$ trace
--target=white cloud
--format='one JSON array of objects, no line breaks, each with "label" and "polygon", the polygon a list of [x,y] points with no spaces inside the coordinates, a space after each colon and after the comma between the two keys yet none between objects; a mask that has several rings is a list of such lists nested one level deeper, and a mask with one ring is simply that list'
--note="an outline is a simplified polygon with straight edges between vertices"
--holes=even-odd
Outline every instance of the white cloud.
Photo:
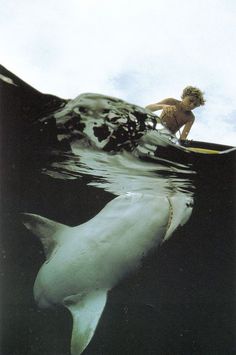
[{"label": "white cloud", "polygon": [[64,97],[73,97],[82,92],[98,92],[117,96],[143,106],[166,97],[179,97],[183,88],[190,84],[198,86],[206,92],[207,103],[205,107],[196,110],[197,120],[192,129],[190,138],[235,145],[236,137],[235,126],[226,119],[235,109],[236,97],[235,68],[236,58],[235,39],[236,31],[235,26],[236,4],[233,0],[201,0],[197,2],[193,0],[76,0],[61,1],[49,0],[6,0],[0,0],[1,8],[1,31],[4,35],[1,46],[3,64],[39,90]]}]

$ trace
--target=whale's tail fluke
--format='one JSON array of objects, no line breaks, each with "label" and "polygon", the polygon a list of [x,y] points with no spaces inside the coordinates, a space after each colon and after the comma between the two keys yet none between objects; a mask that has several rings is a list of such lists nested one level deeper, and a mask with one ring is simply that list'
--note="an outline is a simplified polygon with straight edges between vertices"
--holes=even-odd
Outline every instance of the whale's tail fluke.
[{"label": "whale's tail fluke", "polygon": [[64,304],[70,311],[72,315],[73,319],[73,327],[71,343],[71,355],[80,355],[84,350],[87,346],[91,340],[93,336],[104,308],[106,303],[107,297],[107,290],[96,290],[86,294],[82,294],[70,296],[64,299]]}]

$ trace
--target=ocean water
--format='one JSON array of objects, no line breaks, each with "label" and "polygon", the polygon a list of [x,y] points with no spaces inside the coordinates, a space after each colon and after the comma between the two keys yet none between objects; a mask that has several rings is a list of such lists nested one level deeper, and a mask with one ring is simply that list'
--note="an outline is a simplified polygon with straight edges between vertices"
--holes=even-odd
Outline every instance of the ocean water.
[{"label": "ocean water", "polygon": [[72,317],[64,307],[40,310],[33,299],[33,284],[39,269],[45,260],[43,249],[39,240],[22,225],[20,212],[34,213],[71,226],[75,226],[87,221],[97,214],[106,204],[117,196],[129,193],[150,194],[154,197],[189,196],[194,200],[191,219],[167,241],[147,256],[138,270],[124,279],[109,292],[108,301],[94,336],[83,354],[98,355],[149,355],[232,354],[236,353],[235,334],[236,328],[235,317],[235,152],[219,156],[196,155],[190,162],[173,159],[156,158],[153,154],[155,140],[147,137],[134,151],[107,152],[73,141],[71,150],[56,149],[34,152],[34,158],[9,167],[3,172],[2,189],[2,239],[1,300],[2,306],[1,355],[69,355],[72,324]]}]

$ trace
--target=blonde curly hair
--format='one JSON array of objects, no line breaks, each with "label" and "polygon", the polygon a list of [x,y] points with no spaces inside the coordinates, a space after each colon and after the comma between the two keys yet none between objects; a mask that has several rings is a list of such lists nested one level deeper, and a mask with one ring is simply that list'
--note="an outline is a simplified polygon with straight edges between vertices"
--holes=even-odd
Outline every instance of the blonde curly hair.
[{"label": "blonde curly hair", "polygon": [[203,96],[204,94],[201,90],[195,87],[191,86],[187,86],[183,91],[181,97],[183,99],[185,98],[183,97],[190,96],[196,98],[198,106],[199,105],[203,105],[205,104],[205,100]]}]

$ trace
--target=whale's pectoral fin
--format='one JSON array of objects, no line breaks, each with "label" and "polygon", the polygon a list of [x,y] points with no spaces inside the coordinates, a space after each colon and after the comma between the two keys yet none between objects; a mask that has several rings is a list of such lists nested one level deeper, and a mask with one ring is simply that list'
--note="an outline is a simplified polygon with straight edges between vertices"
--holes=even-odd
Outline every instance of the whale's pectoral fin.
[{"label": "whale's pectoral fin", "polygon": [[80,355],[87,346],[91,340],[93,336],[102,313],[106,303],[107,295],[107,290],[95,290],[88,294],[69,296],[64,299],[64,305],[69,309],[72,314],[73,318],[73,326],[71,344],[71,355]]},{"label": "whale's pectoral fin", "polygon": [[28,229],[37,236],[39,237],[43,245],[45,254],[47,259],[49,258],[53,250],[56,245],[60,240],[60,235],[59,237],[61,230],[67,228],[71,228],[69,227],[64,225],[53,221],[41,216],[33,214],[27,213],[23,213],[21,214],[22,218],[22,222],[25,226]]}]

